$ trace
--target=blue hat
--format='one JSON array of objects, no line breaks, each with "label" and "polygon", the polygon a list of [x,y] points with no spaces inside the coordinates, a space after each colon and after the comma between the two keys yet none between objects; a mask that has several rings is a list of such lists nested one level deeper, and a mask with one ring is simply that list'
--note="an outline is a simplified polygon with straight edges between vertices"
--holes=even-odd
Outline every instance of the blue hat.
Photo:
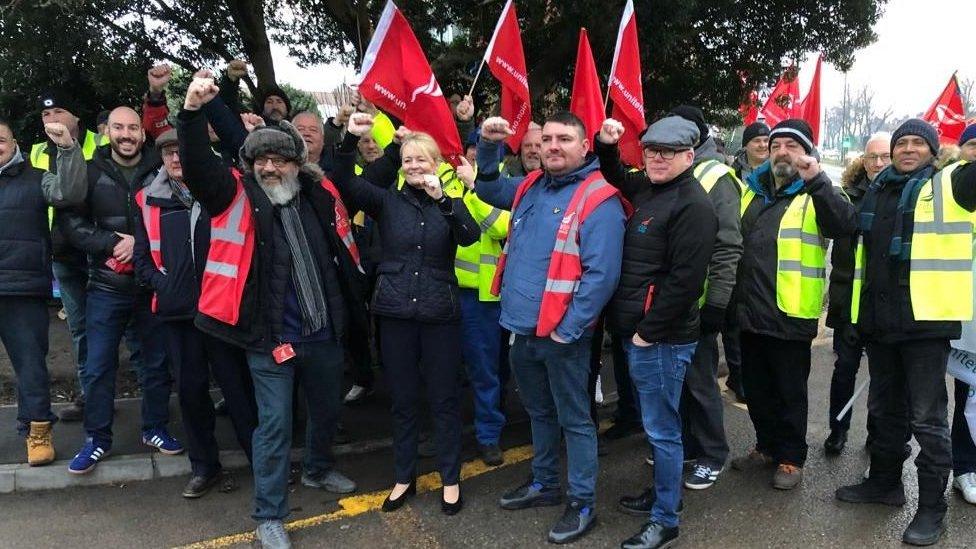
[{"label": "blue hat", "polygon": [[976,139],[976,123],[967,126],[959,139],[958,144],[961,146],[972,139]]}]

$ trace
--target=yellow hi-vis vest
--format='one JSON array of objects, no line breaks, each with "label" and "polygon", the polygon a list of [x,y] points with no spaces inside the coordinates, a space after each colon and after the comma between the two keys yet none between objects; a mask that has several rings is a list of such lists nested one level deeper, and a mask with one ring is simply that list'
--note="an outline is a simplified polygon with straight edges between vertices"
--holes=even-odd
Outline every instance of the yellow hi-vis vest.
[{"label": "yellow hi-vis vest", "polygon": [[[826,280],[826,257],[827,243],[820,232],[812,199],[807,193],[794,195],[780,222],[777,243],[776,295],[778,308],[788,316],[803,319],[818,319],[821,313]],[[757,194],[748,187],[742,199],[741,212],[744,213]]]},{"label": "yellow hi-vis vest", "polygon": [[[721,177],[728,174],[738,186],[741,195],[744,189],[744,185],[736,175],[734,169],[727,165],[714,159],[710,159],[699,163],[693,170],[693,175],[701,184],[706,194],[710,193]],[[702,293],[698,301],[699,308],[702,308],[705,304],[708,286],[707,276]]]},{"label": "yellow hi-vis vest", "polygon": [[[47,151],[48,145],[47,141],[33,144],[30,153],[30,162],[33,167],[40,170],[46,171],[50,171],[50,156]],[[86,161],[90,161],[98,147],[108,143],[108,138],[104,135],[95,133],[90,130],[86,130],[85,138],[81,145],[82,155]],[[49,227],[53,227],[54,207],[48,207]]]},{"label": "yellow hi-vis vest", "polygon": [[[913,217],[913,231],[910,254],[909,290],[914,320],[919,321],[970,321],[973,314],[973,278],[972,274],[973,254],[972,248],[974,231],[973,214],[959,205],[953,198],[951,176],[954,170],[967,162],[957,162],[942,169],[923,185],[916,201]],[[855,253],[855,264],[852,291],[851,315],[853,324],[858,321],[866,258],[863,237],[859,235]]]},{"label": "yellow hi-vis vest", "polygon": [[[507,239],[510,216],[510,212],[496,208],[484,202],[473,192],[468,191],[461,180],[456,177],[454,170],[448,163],[442,163],[437,170],[445,195],[451,198],[461,198],[469,212],[479,225],[481,233],[479,241],[467,246],[458,246],[455,259],[455,272],[460,288],[478,289],[480,301],[499,301],[499,298],[491,294],[491,286],[494,279],[498,260],[502,250],[502,240]],[[398,182],[398,188],[402,188],[405,181],[401,171]]]}]

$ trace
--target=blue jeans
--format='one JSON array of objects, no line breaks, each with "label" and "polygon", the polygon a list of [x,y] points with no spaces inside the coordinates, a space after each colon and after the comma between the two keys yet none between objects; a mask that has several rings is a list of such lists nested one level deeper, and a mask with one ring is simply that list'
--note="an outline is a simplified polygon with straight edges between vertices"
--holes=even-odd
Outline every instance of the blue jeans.
[{"label": "blue jeans", "polygon": [[682,463],[683,459],[682,431],[679,407],[685,373],[694,355],[698,343],[680,344],[655,343],[647,347],[638,347],[628,340],[625,344],[631,376],[639,398],[643,424],[654,455],[654,481],[656,500],[651,512],[651,519],[666,527],[674,527],[678,525],[677,511],[681,500]]},{"label": "blue jeans", "polygon": [[253,434],[252,445],[254,484],[254,511],[252,516],[256,520],[284,519],[288,514],[288,485],[292,436],[293,385],[297,375],[305,395],[308,413],[303,464],[304,474],[317,479],[334,468],[335,461],[331,446],[340,412],[340,397],[344,359],[343,349],[333,340],[292,344],[297,356],[281,364],[275,363],[271,353],[247,352],[247,360],[253,382],[258,411],[258,425]]},{"label": "blue jeans", "polygon": [[87,295],[87,323],[88,355],[86,365],[87,384],[83,388],[86,398],[84,425],[89,436],[111,447],[116,377],[118,368],[118,350],[121,339],[131,323],[141,344],[142,358],[136,368],[138,379],[143,393],[141,410],[143,431],[167,426],[169,418],[169,402],[171,379],[166,349],[166,340],[163,324],[150,312],[150,298],[146,295],[128,295],[91,288]]},{"label": "blue jeans", "polygon": [[58,418],[51,412],[48,370],[46,364],[48,349],[48,332],[49,318],[45,299],[37,297],[0,296],[0,339],[10,359],[16,376],[18,411],[17,409],[18,431],[25,436],[29,431],[31,421],[46,422],[55,422]]},{"label": "blue jeans", "polygon": [[505,418],[500,408],[499,360],[501,328],[498,322],[500,314],[500,304],[496,302],[480,302],[478,290],[468,289],[460,289],[462,320],[462,354],[474,395],[475,422],[476,438],[481,445],[498,445]]},{"label": "blue jeans", "polygon": [[77,266],[69,263],[53,262],[53,273],[60,286],[61,299],[67,318],[67,324],[72,339],[74,355],[77,363],[79,383],[83,395],[85,386],[89,380],[86,374],[85,367],[87,358],[86,315],[86,308],[88,272],[86,266]]},{"label": "blue jeans", "polygon": [[591,419],[588,381],[590,374],[590,335],[571,343],[561,344],[547,338],[517,335],[510,353],[511,367],[520,390],[520,397],[530,417],[534,455],[532,465],[534,481],[549,487],[559,487],[560,466],[559,461],[561,433],[565,435],[567,448],[569,497],[588,506],[595,502],[595,487],[598,470],[596,427]]}]

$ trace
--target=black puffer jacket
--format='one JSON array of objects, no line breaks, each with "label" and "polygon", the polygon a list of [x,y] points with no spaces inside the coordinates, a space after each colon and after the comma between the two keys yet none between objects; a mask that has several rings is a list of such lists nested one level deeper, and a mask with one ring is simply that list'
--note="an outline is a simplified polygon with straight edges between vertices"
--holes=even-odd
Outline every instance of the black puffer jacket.
[{"label": "black puffer jacket", "polygon": [[118,273],[105,264],[113,257],[113,248],[122,239],[115,232],[130,235],[134,234],[133,222],[134,194],[154,179],[161,164],[160,158],[153,148],[144,147],[131,184],[127,182],[112,158],[110,147],[101,147],[87,165],[88,191],[84,202],[79,206],[65,210],[57,221],[72,245],[88,254],[89,276],[89,288],[125,294],[149,291],[137,282],[132,269],[125,273]]},{"label": "black puffer jacket", "polygon": [[[826,326],[837,329],[851,322],[851,307],[854,261],[854,247],[855,239],[851,237],[836,238],[832,241],[831,256],[831,268],[829,277],[828,298],[828,311],[826,319]],[[843,190],[854,206],[856,214],[860,212],[860,205],[870,183],[862,169],[860,176],[854,181],[844,182]]]},{"label": "black puffer jacket", "polygon": [[357,137],[348,133],[335,156],[335,182],[350,209],[364,211],[378,223],[383,246],[371,311],[376,315],[434,323],[457,322],[461,317],[457,282],[454,272],[454,262],[457,246],[471,245],[480,239],[480,229],[461,200],[447,198],[441,204],[436,203],[424,192],[410,187],[382,189],[353,174]]},{"label": "black puffer jacket", "polygon": [[0,166],[0,296],[13,296],[48,297],[51,292],[51,247],[48,226],[47,205],[41,186],[42,172],[30,167],[19,154],[5,166]]}]

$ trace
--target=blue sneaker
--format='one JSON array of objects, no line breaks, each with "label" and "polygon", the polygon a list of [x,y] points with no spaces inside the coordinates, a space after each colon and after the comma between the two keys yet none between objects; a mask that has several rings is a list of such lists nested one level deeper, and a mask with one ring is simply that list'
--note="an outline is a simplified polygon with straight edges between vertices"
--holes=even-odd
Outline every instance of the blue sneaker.
[{"label": "blue sneaker", "polygon": [[169,455],[176,455],[180,454],[185,450],[179,442],[167,432],[165,428],[160,427],[143,432],[142,439],[143,443],[151,447],[157,448],[160,452]]},{"label": "blue sneaker", "polygon": [[79,475],[88,473],[93,470],[99,461],[109,455],[111,449],[109,444],[97,443],[89,437],[83,447],[73,458],[68,468],[70,473]]}]

